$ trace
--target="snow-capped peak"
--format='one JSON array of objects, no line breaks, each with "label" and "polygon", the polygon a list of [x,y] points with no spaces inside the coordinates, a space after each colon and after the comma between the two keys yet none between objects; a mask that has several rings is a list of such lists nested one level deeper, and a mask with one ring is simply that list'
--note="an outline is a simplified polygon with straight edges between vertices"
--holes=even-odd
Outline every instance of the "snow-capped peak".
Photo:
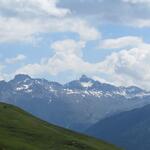
[{"label": "snow-capped peak", "polygon": [[146,91],[134,86],[128,87],[119,87],[108,84],[102,83],[98,81],[96,81],[90,78],[85,75],[82,75],[80,79],[72,81],[64,85],[62,85],[56,82],[50,82],[44,79],[34,79],[27,75],[17,75],[14,80],[11,80],[8,84],[15,89],[15,92],[22,92],[29,93],[32,95],[40,94],[39,90],[40,92],[41,90],[41,96],[43,96],[42,92],[44,95],[48,95],[52,94],[56,95],[58,93],[66,94],[66,95],[70,94],[73,95],[90,96],[99,97],[97,98],[104,97],[111,97],[120,96],[128,98],[139,97],[143,97],[149,95],[150,95],[150,92],[146,92]]}]

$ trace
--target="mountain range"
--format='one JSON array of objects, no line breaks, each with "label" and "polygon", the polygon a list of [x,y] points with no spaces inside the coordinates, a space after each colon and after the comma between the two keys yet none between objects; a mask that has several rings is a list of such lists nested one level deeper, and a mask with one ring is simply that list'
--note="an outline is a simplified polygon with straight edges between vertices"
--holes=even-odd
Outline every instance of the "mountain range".
[{"label": "mountain range", "polygon": [[15,76],[15,78],[7,82],[5,81],[0,81],[0,101],[18,106],[38,117],[56,125],[71,129],[78,131],[84,131],[91,126],[100,120],[112,115],[117,114],[121,112],[127,111],[142,107],[150,103],[150,92],[142,89],[135,86],[127,87],[119,87],[109,84],[99,82],[90,78],[85,75],[81,76],[80,80],[75,80],[67,83],[63,85],[57,82],[51,82],[47,80],[43,79],[34,79],[27,75],[21,74]]}]

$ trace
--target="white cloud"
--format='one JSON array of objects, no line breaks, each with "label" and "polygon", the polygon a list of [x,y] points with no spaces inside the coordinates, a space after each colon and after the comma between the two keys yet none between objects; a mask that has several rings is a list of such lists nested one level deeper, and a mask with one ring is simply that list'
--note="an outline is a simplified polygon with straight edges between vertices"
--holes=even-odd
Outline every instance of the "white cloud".
[{"label": "white cloud", "polygon": [[113,49],[119,48],[123,48],[129,46],[130,46],[134,47],[139,45],[143,42],[142,38],[137,37],[133,36],[125,36],[127,37],[122,37],[110,39],[103,40],[100,44],[100,48]]},{"label": "white cloud", "polygon": [[59,32],[71,32],[79,34],[82,40],[95,40],[101,36],[101,35],[97,29],[92,26],[86,21],[82,18],[83,19],[73,16],[67,14],[71,14],[71,11],[69,9],[65,8],[58,7],[59,0],[6,0],[0,0],[0,42],[14,42],[19,41],[32,42],[36,39],[42,36],[41,35],[40,33]]},{"label": "white cloud", "polygon": [[58,0],[12,0],[0,0],[0,13],[1,11],[6,15],[10,15],[11,17],[11,14],[26,16],[34,16],[47,15],[59,17],[63,17],[69,13],[71,12],[68,9],[60,8],[57,7]]},{"label": "white cloud", "polygon": [[40,63],[41,64],[36,63],[34,64],[28,64],[18,69],[15,73],[16,74],[27,74],[33,76],[46,74],[46,66],[45,65]]},{"label": "white cloud", "polygon": [[71,32],[76,33],[80,36],[81,40],[89,41],[92,40],[96,40],[100,38],[101,38],[101,33],[95,28],[90,25],[89,24],[89,23],[84,20],[74,17],[75,18],[66,18],[62,20],[52,19],[54,20],[48,20],[50,21],[44,24],[46,24],[45,29],[46,27],[47,31],[56,32]]},{"label": "white cloud", "polygon": [[143,43],[136,48],[126,49],[128,50],[123,50],[117,53],[114,53],[105,59],[105,61],[101,62],[100,68],[103,68],[102,72],[105,72],[106,78],[107,81],[112,82],[118,85],[135,85],[149,89],[150,89],[150,84],[149,86],[150,78],[150,70],[149,72],[150,64],[149,60],[150,56],[150,46],[149,44],[145,44]]},{"label": "white cloud", "polygon": [[32,42],[34,38],[35,34],[40,32],[40,28],[36,21],[22,21],[18,19],[14,18],[6,18],[0,17],[0,42],[19,42],[17,41],[26,42]]},{"label": "white cloud", "polygon": [[19,41],[24,42],[32,42],[36,39],[42,38],[40,34],[41,33],[63,32],[70,32],[78,34],[82,40],[95,40],[101,37],[101,34],[95,28],[90,26],[86,21],[76,18],[58,18],[60,19],[52,18],[42,20],[38,19],[26,20],[21,20],[17,18],[8,18],[0,17],[0,42],[15,42]]},{"label": "white cloud", "polygon": [[13,64],[17,63],[26,59],[26,56],[22,54],[18,54],[16,57],[12,58],[6,58],[5,62],[9,64]]},{"label": "white cloud", "polygon": [[76,41],[68,39],[69,40],[59,41],[58,41],[53,44],[52,43],[52,47],[55,51],[55,53],[53,57],[48,60],[48,64],[49,68],[54,68],[48,73],[57,74],[61,72],[68,71],[68,70],[73,71],[73,72],[78,74],[88,72],[92,72],[93,69],[91,64],[83,60],[82,53],[82,49],[86,47],[85,46],[86,43],[82,41]]},{"label": "white cloud", "polygon": [[77,73],[91,72],[94,68],[91,67],[93,67],[90,63],[86,62],[82,59],[82,48],[86,47],[85,46],[85,42],[81,41],[76,41],[69,39],[65,39],[67,40],[59,41],[58,41],[52,44],[51,46],[54,50],[54,55],[51,57],[46,61],[41,61],[41,63],[37,64],[30,64],[23,67],[16,71],[16,74],[21,73],[27,73],[31,75],[42,74],[48,74],[55,75],[69,70],[74,72]]},{"label": "white cloud", "polygon": [[94,40],[99,39],[101,35],[97,29],[93,27],[86,21],[82,19],[76,18],[78,17],[70,17],[66,14],[71,13],[69,9],[65,9],[63,8],[57,7],[57,2],[58,4],[59,0],[13,0],[15,1],[9,0],[0,0],[0,42],[33,42],[36,40],[42,39],[42,33],[63,32],[63,33],[68,32],[72,32],[78,34],[81,39],[84,40]]},{"label": "white cloud", "polygon": [[59,56],[68,57],[68,55],[70,55],[74,54],[78,56],[80,55],[81,57],[82,53],[81,49],[85,47],[85,43],[86,42],[82,41],[77,42],[71,39],[67,39],[63,41],[57,41],[51,45],[51,47],[54,51],[55,49],[55,54]]}]

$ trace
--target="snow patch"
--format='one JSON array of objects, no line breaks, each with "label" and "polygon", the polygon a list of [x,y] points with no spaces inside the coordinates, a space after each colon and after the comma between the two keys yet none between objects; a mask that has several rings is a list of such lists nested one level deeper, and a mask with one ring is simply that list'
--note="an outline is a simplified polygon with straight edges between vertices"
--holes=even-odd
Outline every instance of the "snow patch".
[{"label": "snow patch", "polygon": [[29,89],[29,85],[23,85],[21,86],[16,88],[17,91],[25,90]]},{"label": "snow patch", "polygon": [[91,82],[81,82],[82,87],[89,88],[87,87],[92,87],[93,83]]}]

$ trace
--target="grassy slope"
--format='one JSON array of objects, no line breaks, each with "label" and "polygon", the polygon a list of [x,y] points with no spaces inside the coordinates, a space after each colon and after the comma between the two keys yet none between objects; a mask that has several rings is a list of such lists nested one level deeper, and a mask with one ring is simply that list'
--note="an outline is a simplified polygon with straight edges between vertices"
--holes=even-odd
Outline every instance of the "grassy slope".
[{"label": "grassy slope", "polygon": [[107,144],[104,142],[99,141],[93,138],[86,137],[86,136],[75,133],[49,124],[34,117],[25,112],[20,109],[10,105],[0,103],[0,150],[118,150],[113,145]]}]

